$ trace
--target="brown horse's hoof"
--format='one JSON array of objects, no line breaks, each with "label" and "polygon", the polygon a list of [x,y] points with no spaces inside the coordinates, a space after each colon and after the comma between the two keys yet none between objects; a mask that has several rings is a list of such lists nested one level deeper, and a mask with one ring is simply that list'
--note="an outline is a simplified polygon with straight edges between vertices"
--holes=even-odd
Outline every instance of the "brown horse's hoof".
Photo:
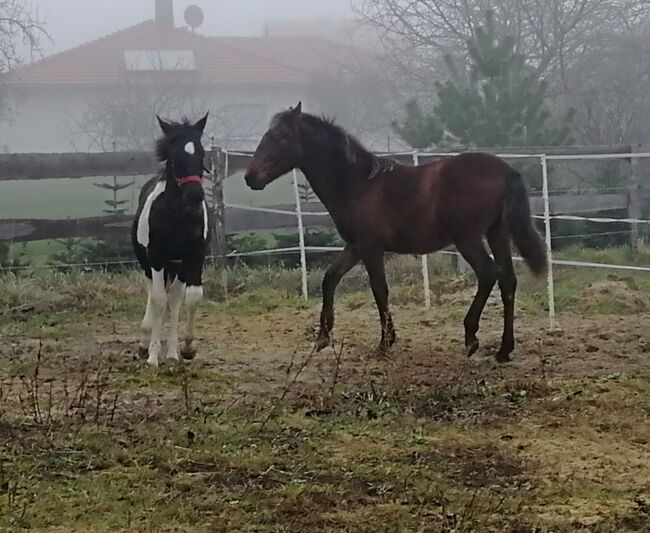
[{"label": "brown horse's hoof", "polygon": [[504,363],[511,362],[512,360],[509,354],[505,352],[499,351],[495,356],[496,361],[500,363]]},{"label": "brown horse's hoof", "polygon": [[479,346],[479,341],[475,339],[466,345],[466,353],[468,358],[472,356],[478,350]]},{"label": "brown horse's hoof", "polygon": [[138,355],[139,359],[143,360],[147,360],[149,355],[148,348],[140,346],[139,345],[138,351]]},{"label": "brown horse's hoof", "polygon": [[192,360],[196,358],[197,353],[196,349],[189,349],[185,348],[181,350],[181,357],[185,360]]},{"label": "brown horse's hoof", "polygon": [[391,347],[383,343],[381,343],[374,351],[374,357],[377,359],[391,359]]},{"label": "brown horse's hoof", "polygon": [[330,346],[331,342],[331,340],[329,336],[319,336],[316,340],[314,346],[314,351],[319,352],[326,348],[326,347]]}]

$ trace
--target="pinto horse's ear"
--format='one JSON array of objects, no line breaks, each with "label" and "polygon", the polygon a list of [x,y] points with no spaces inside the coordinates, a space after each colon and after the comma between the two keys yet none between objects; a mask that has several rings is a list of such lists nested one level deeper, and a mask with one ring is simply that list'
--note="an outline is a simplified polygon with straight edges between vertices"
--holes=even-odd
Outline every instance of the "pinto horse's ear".
[{"label": "pinto horse's ear", "polygon": [[204,131],[206,126],[209,114],[207,111],[206,115],[195,124],[194,127],[197,131],[198,130],[202,135]]},{"label": "pinto horse's ear", "polygon": [[167,135],[171,132],[172,128],[172,125],[168,122],[162,119],[160,116],[156,115],[156,117],[162,130],[165,135]]}]

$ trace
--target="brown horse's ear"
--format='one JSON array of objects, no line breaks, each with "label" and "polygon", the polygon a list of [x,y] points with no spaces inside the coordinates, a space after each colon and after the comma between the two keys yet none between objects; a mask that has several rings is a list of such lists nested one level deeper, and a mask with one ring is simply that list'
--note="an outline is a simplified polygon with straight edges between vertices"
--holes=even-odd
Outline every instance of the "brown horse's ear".
[{"label": "brown horse's ear", "polygon": [[172,124],[162,119],[160,116],[156,115],[156,117],[162,130],[165,135],[167,135],[171,132],[172,128]]},{"label": "brown horse's ear", "polygon": [[295,108],[290,108],[290,110],[293,116],[297,117],[301,115],[302,111],[302,104],[300,100]]}]

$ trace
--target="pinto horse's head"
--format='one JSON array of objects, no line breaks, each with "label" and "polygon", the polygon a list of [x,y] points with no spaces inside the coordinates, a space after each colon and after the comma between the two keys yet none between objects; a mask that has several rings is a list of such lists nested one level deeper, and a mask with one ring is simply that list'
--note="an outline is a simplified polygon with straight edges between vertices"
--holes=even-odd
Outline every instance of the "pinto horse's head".
[{"label": "pinto horse's head", "polygon": [[302,112],[302,106],[300,102],[296,107],[280,113],[274,117],[267,132],[263,136],[246,171],[245,180],[248,186],[254,190],[262,190],[266,185],[300,165],[302,159],[303,151],[300,135],[300,120]]},{"label": "pinto horse's head", "polygon": [[182,122],[169,122],[157,117],[159,123],[164,135],[157,142],[156,151],[159,160],[166,163],[166,177],[169,184],[180,189],[184,205],[200,205],[204,200],[205,196],[202,184],[203,179],[205,151],[200,141],[207,122],[208,114],[200,120],[195,125],[186,120]]}]

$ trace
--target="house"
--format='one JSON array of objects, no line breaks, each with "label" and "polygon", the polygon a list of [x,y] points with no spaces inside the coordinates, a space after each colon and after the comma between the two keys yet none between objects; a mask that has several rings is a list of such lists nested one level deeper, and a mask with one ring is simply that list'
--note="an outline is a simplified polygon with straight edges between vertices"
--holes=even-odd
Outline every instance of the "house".
[{"label": "house", "polygon": [[[104,151],[114,149],[147,149],[156,133],[154,113],[173,118],[183,115],[198,116],[207,110],[211,112],[211,130],[207,132],[219,145],[234,149],[251,149],[274,113],[301,100],[306,108],[313,111],[336,113],[337,90],[345,92],[362,70],[361,63],[368,64],[367,50],[361,59],[354,48],[317,36],[208,37],[174,24],[172,0],[156,0],[156,18],[130,27],[24,66],[4,76],[3,86],[11,112],[10,119],[0,124],[0,149],[5,152]],[[338,89],[328,90],[329,84]]]}]

